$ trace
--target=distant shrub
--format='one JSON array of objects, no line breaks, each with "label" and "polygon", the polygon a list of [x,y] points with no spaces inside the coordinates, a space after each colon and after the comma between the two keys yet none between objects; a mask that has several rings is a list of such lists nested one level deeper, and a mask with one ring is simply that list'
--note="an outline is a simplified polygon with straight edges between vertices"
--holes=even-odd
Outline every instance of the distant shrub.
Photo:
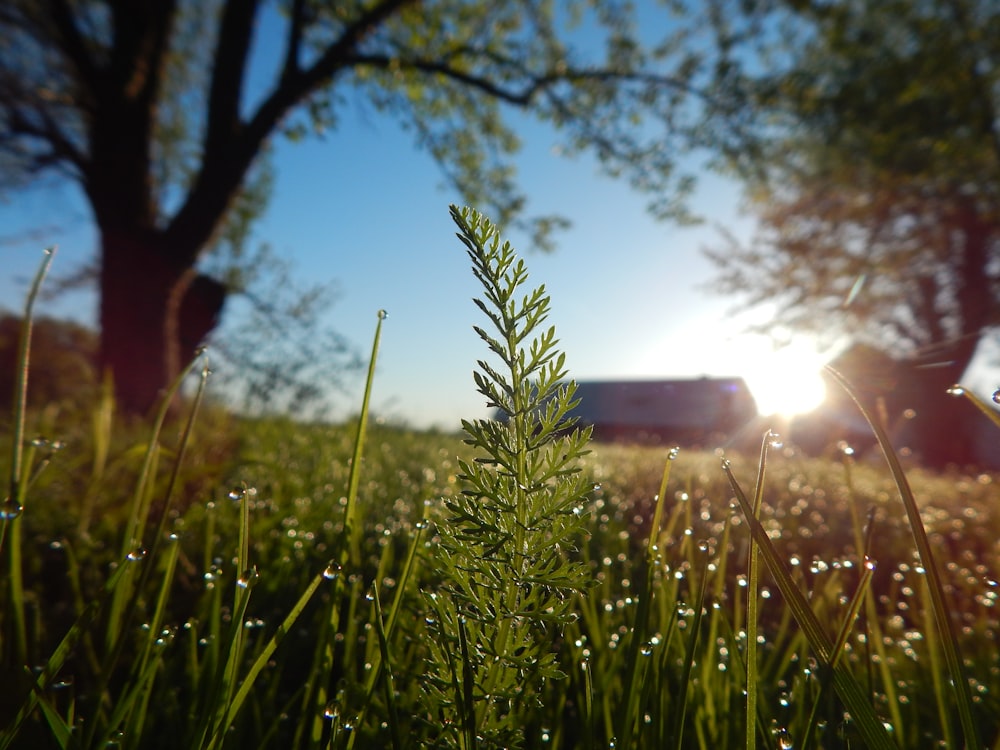
[{"label": "distant shrub", "polygon": [[[28,392],[28,405],[39,407],[51,404],[62,404],[70,401],[79,403],[94,396],[99,383],[96,361],[98,344],[97,334],[84,326],[67,320],[42,317],[34,321],[32,339],[30,385]],[[9,411],[17,369],[16,365],[22,322],[20,317],[9,313],[0,315],[0,413]]]}]

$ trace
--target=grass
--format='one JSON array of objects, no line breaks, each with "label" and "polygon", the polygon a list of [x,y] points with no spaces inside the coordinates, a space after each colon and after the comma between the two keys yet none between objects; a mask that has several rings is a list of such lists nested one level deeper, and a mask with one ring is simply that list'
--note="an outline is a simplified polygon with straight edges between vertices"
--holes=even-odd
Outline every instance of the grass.
[{"label": "grass", "polygon": [[[190,400],[184,413],[147,426],[110,418],[107,398],[66,412],[53,408],[0,416],[0,465],[22,510],[3,521],[0,578],[0,747],[121,748],[368,748],[436,746],[447,735],[464,747],[479,747],[483,694],[476,686],[480,628],[455,620],[454,683],[428,702],[427,677],[447,612],[433,604],[446,575],[437,558],[448,505],[459,508],[468,470],[482,454],[458,435],[417,432],[359,419],[344,425],[306,424],[280,418],[242,419]],[[563,555],[586,571],[590,583],[581,593],[560,593],[569,616],[539,645],[557,672],[538,683],[531,701],[491,697],[493,710],[516,705],[517,742],[525,748],[886,747],[1000,747],[1000,490],[995,476],[903,471],[888,450],[889,463],[809,460],[768,438],[758,456],[727,455],[594,443],[577,464],[585,485],[584,536],[563,545]]]}]

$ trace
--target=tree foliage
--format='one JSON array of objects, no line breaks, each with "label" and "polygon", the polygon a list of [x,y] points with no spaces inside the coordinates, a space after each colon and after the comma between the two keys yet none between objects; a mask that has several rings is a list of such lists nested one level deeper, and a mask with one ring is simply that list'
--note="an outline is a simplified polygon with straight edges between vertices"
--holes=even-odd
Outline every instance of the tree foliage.
[{"label": "tree foliage", "polygon": [[775,66],[758,75],[745,74],[739,85],[760,119],[753,143],[734,155],[733,163],[748,180],[751,210],[760,218],[760,231],[749,245],[731,242],[709,254],[719,267],[718,288],[725,293],[743,293],[750,304],[777,303],[779,325],[816,333],[862,339],[898,356],[954,359],[960,375],[981,335],[1000,321],[1000,71],[1000,7],[980,0],[860,1],[840,3],[778,3],[770,18],[798,28],[793,41],[783,35],[780,41],[758,34],[758,43],[768,46]]},{"label": "tree foliage", "polygon": [[[220,280],[199,277],[197,266],[222,229],[271,139],[335,133],[341,111],[351,99],[367,101],[413,134],[416,144],[436,159],[452,188],[505,223],[525,216],[526,203],[510,161],[520,144],[510,115],[525,110],[562,133],[565,153],[593,152],[608,173],[621,176],[651,196],[651,208],[661,216],[682,216],[690,179],[676,170],[678,152],[715,137],[702,121],[707,108],[723,102],[697,96],[710,76],[674,2],[656,10],[654,26],[628,3],[536,0],[496,3],[455,0],[285,0],[268,4],[254,0],[152,0],[140,4],[115,0],[10,0],[0,10],[0,152],[6,189],[22,186],[49,172],[76,181],[89,201],[100,237],[101,361],[113,370],[124,405],[143,409],[217,321],[228,289]],[[560,222],[555,217],[536,217],[530,225],[541,243]],[[649,28],[663,28],[663,37],[650,44]]]},{"label": "tree foliage", "polygon": [[873,345],[903,362],[898,378],[911,381],[911,398],[940,425],[949,409],[928,406],[965,371],[981,338],[1000,324],[1000,37],[1000,7],[985,0],[853,0],[849,2],[779,2],[758,4],[729,39],[736,58],[728,80],[754,113],[755,129],[745,148],[731,153],[731,163],[747,181],[751,209],[760,219],[758,234],[746,245],[733,239],[708,254],[718,267],[717,289],[742,296],[749,305],[775,304],[774,326]]}]

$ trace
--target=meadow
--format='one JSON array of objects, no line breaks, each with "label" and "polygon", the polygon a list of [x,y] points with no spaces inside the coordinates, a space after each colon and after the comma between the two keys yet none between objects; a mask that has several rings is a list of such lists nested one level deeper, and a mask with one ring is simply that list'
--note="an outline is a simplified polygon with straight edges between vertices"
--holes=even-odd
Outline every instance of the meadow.
[{"label": "meadow", "polygon": [[472,747],[577,748],[1000,747],[1000,477],[903,469],[893,455],[812,460],[768,433],[754,456],[587,442],[587,430],[567,431],[559,417],[573,401],[555,339],[542,324],[549,313],[543,287],[524,292],[525,269],[476,214],[455,214],[475,272],[483,283],[484,342],[501,365],[482,363],[474,386],[512,415],[507,421],[468,422],[462,434],[428,433],[369,422],[367,393],[356,420],[340,425],[236,416],[211,403],[209,367],[199,358],[188,374],[201,384],[180,410],[163,409],[152,422],[115,417],[109,391],[88,402],[57,402],[0,416],[0,470],[12,480],[2,517],[0,600],[0,748],[299,748]]}]

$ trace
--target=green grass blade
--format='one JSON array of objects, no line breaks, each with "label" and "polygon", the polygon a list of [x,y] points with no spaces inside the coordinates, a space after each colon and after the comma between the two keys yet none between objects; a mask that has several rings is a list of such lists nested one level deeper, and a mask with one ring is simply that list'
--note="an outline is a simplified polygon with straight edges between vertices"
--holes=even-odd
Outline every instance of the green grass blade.
[{"label": "green grass blade", "polygon": [[657,547],[661,526],[666,493],[673,464],[679,454],[679,449],[675,447],[669,450],[662,474],[650,529],[650,534],[647,546],[647,560],[656,560],[658,550]]},{"label": "green grass blade", "polygon": [[684,725],[686,720],[690,691],[691,675],[696,657],[696,649],[698,645],[704,609],[709,569],[709,560],[706,556],[698,592],[693,607],[695,614],[691,624],[680,682],[680,692],[677,698],[675,718],[673,723],[677,750],[684,746]]},{"label": "green grass blade", "polygon": [[211,742],[209,747],[219,747],[228,727],[232,725],[261,672],[266,666],[277,648],[290,631],[301,614],[321,584],[327,577],[324,572],[314,577],[254,661],[228,705],[224,722],[217,728],[216,733]]},{"label": "green grass blade", "polygon": [[[361,540],[363,533],[358,517],[357,501],[370,407],[370,403],[383,323],[387,316],[386,310],[378,310],[378,319],[372,345],[361,408],[356,429],[344,511],[344,534],[346,543],[339,553],[337,563],[341,568],[351,571],[361,569]],[[318,679],[311,679],[305,697],[309,701],[310,693],[314,695],[316,711],[312,729],[312,738],[317,741],[323,730],[322,712],[326,710],[330,699],[330,692],[325,682],[326,678],[333,670],[335,656],[333,639],[329,637],[313,675]],[[339,630],[341,613],[339,603],[343,599],[345,587],[355,588],[357,584],[349,584],[350,574],[336,577],[332,595],[333,604],[329,608],[328,632],[336,634]],[[353,626],[356,600],[353,590],[349,596],[348,628]],[[348,634],[345,640],[352,645],[355,640]]]},{"label": "green grass blade", "polygon": [[[863,565],[863,571],[860,581],[853,594],[833,647],[831,666],[835,667],[845,652],[847,641],[867,595],[876,565],[866,554]],[[802,744],[804,749],[811,747],[812,738],[818,725],[819,709],[828,680],[824,676],[819,692],[813,703],[806,729],[803,734]]]},{"label": "green grass blade", "polygon": [[381,659],[381,666],[386,704],[388,712],[388,721],[392,746],[396,750],[402,750],[403,744],[400,732],[400,724],[397,710],[393,677],[388,641],[383,620],[377,585],[373,582],[372,591],[376,631]]},{"label": "green grass blade", "polygon": [[23,723],[38,705],[38,695],[48,689],[87,628],[95,621],[107,598],[114,592],[125,576],[126,568],[139,562],[134,560],[127,560],[120,563],[105,585],[104,590],[105,596],[92,600],[78,617],[49,658],[42,671],[36,679],[31,691],[25,699],[10,725],[0,733],[0,750],[5,750],[10,747]]},{"label": "green grass blade", "polygon": [[9,496],[5,502],[4,513],[5,521],[9,511],[15,517],[19,515],[23,502],[22,469],[21,464],[23,449],[26,404],[34,305],[55,253],[54,247],[44,250],[44,257],[35,275],[26,300],[23,318],[17,358],[17,369],[13,399],[13,427],[12,454]]},{"label": "green grass blade", "polygon": [[966,387],[956,384],[950,388],[948,392],[956,396],[962,396],[966,398],[996,426],[1000,428],[1000,413]]},{"label": "green grass blade", "polygon": [[641,717],[640,687],[642,680],[642,670],[647,660],[640,656],[648,637],[654,590],[655,570],[659,562],[658,540],[660,535],[666,493],[672,467],[679,450],[673,447],[668,453],[663,470],[647,543],[645,572],[635,619],[632,626],[629,645],[625,658],[624,699],[616,732],[616,736],[623,747],[632,747],[633,735]]},{"label": "green grass blade", "polygon": [[916,501],[904,471],[885,431],[859,399],[844,376],[831,367],[825,368],[853,399],[873,431],[885,457],[900,495],[911,529],[919,556],[926,575],[935,621],[942,636],[940,640],[953,685],[955,702],[965,738],[966,746],[972,750],[979,750],[982,746],[982,740],[972,712],[972,699],[971,690],[959,655],[957,636],[946,605],[943,585]]},{"label": "green grass blade", "polygon": [[[385,621],[384,629],[378,622],[381,653],[383,640],[388,644],[392,638],[404,596],[415,569],[415,563],[420,545],[423,531],[427,523],[422,519],[417,524],[414,533],[388,616]],[[376,660],[365,683],[365,699],[357,721],[359,729],[364,723],[385,663],[385,653]],[[360,732],[354,731],[348,738],[346,750],[352,750]]]},{"label": "green grass blade", "polygon": [[361,530],[357,521],[357,497],[360,483],[361,467],[370,408],[370,402],[383,322],[387,316],[385,310],[380,310],[375,331],[360,414],[359,414],[347,494],[347,502],[344,511],[344,525],[349,547],[349,557],[340,562],[344,563],[349,561],[352,566],[360,565],[360,544]]},{"label": "green grass blade", "polygon": [[26,624],[25,620],[23,568],[20,529],[27,477],[22,466],[25,426],[25,418],[34,304],[53,258],[54,249],[47,249],[30,288],[25,305],[17,359],[17,369],[13,399],[13,427],[9,493],[0,507],[0,554],[7,539],[8,526],[12,526],[8,560],[8,597],[7,604],[12,612],[14,651],[19,662],[26,663],[28,652]]},{"label": "green grass blade", "polygon": [[[747,750],[756,748],[757,735],[756,728],[758,686],[757,628],[758,624],[759,562],[757,542],[751,537],[748,552],[747,574],[746,659],[746,728],[745,741]],[[752,511],[755,519],[759,519],[759,515],[762,502],[768,447],[775,438],[772,432],[768,429],[763,438],[758,466],[758,473],[755,487]]]},{"label": "green grass blade", "polygon": [[766,531],[754,515],[752,507],[734,475],[728,460],[723,460],[723,466],[752,535],[786,603],[820,661],[832,669],[834,686],[854,720],[866,744],[871,748],[888,750],[895,746],[886,729],[876,715],[867,695],[855,678],[841,663],[833,664],[833,644],[810,607],[804,595],[795,583]]}]

